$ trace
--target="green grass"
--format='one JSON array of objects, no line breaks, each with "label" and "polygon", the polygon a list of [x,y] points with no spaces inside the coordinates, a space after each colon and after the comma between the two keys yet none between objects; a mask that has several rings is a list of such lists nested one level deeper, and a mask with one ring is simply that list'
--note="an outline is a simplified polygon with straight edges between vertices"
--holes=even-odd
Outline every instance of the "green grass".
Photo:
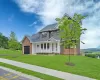
[{"label": "green grass", "polygon": [[0,66],[3,66],[8,68],[13,69],[17,71],[19,71],[26,74],[30,75],[35,76],[44,80],[61,80],[61,79],[51,76],[50,76],[36,72],[35,72],[21,68],[7,64],[3,63],[0,62]]},{"label": "green grass", "polygon": [[0,55],[18,55],[22,54],[22,51],[20,50],[15,50],[17,51],[13,50],[4,49],[0,49]]},{"label": "green grass", "polygon": [[94,58],[90,58],[83,56],[71,56],[71,62],[75,64],[75,66],[69,66],[64,64],[67,62],[68,62],[68,56],[64,55],[47,56],[46,56],[42,55],[21,55],[15,58],[11,56],[1,56],[5,58],[14,60],[27,63],[31,64],[45,67],[55,69],[61,71],[72,73],[80,75],[89,77],[94,78],[100,80],[100,60]]}]

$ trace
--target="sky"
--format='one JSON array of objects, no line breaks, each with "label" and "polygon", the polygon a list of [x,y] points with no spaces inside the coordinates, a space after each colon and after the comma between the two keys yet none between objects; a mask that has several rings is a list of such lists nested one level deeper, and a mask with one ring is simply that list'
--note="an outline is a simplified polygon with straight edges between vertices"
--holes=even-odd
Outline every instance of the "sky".
[{"label": "sky", "polygon": [[81,49],[90,48],[96,48],[100,46],[100,0],[0,0],[0,32],[4,34],[5,36],[9,37],[10,32],[13,31],[15,32],[18,40],[21,41],[25,35],[31,35],[36,33],[41,29],[46,26],[46,25],[56,23],[55,18],[59,17],[60,18],[66,13],[70,16],[72,17],[74,14],[75,13],[84,15],[88,15],[82,22],[82,26],[83,28],[87,28],[87,30],[84,35],[81,36],[81,41],[82,41],[86,44],[82,44],[81,42]]}]

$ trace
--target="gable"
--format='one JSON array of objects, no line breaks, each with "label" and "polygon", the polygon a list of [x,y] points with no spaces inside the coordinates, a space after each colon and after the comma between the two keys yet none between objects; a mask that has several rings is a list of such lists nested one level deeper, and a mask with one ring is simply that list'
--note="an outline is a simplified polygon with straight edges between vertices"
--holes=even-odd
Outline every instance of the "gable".
[{"label": "gable", "polygon": [[26,45],[30,44],[30,40],[26,37],[25,36],[22,42],[22,44],[26,44]]},{"label": "gable", "polygon": [[47,41],[58,41],[52,37]]}]

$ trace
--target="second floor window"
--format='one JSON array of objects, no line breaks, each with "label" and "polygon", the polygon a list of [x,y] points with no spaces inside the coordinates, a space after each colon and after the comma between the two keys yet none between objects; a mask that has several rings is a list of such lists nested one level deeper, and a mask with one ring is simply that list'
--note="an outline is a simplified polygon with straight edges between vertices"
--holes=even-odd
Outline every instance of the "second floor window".
[{"label": "second floor window", "polygon": [[47,37],[47,32],[43,32],[42,34],[42,38]]}]

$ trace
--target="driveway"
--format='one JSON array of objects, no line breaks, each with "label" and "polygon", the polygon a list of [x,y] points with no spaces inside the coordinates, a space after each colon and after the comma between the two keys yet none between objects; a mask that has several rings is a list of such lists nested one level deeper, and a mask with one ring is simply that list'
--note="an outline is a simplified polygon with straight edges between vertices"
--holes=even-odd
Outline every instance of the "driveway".
[{"label": "driveway", "polygon": [[0,67],[0,80],[32,80],[27,78],[26,78],[13,73],[2,69]]},{"label": "driveway", "polygon": [[28,75],[17,71],[4,67],[0,66],[0,80],[43,80],[39,78],[38,78],[34,76]]}]

